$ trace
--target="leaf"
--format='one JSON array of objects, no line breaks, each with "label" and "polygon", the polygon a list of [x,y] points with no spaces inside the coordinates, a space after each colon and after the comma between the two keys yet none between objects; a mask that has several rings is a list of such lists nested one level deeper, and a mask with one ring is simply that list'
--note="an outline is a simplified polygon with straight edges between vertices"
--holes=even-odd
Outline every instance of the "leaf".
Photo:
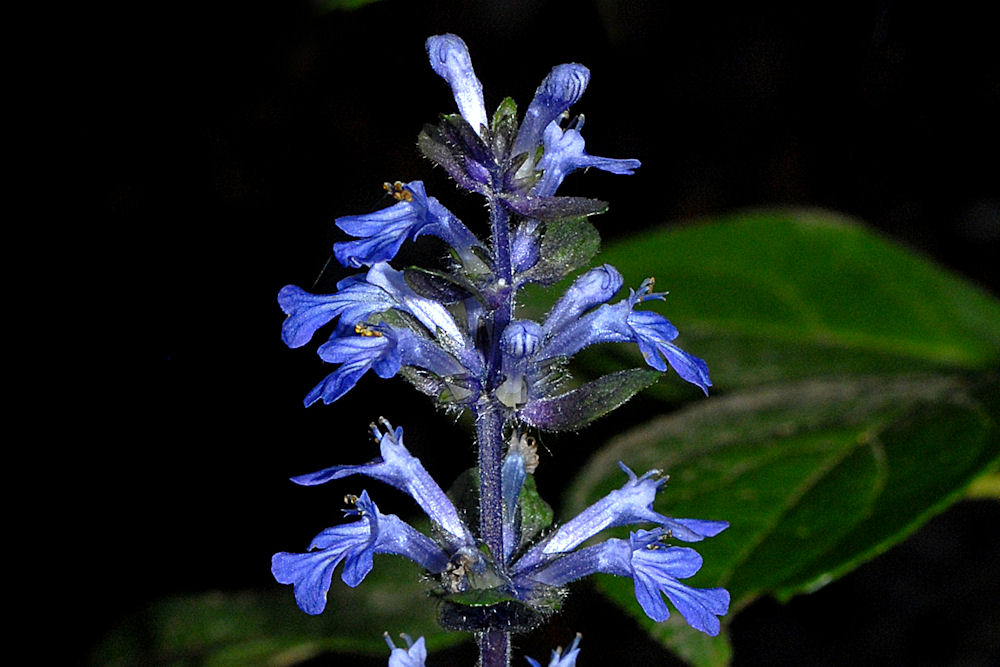
[{"label": "leaf", "polygon": [[[916,253],[897,246],[853,220],[823,210],[775,209],[743,212],[712,221],[665,227],[605,246],[599,259],[617,267],[631,287],[650,275],[657,277],[656,289],[670,291],[665,302],[646,306],[663,314],[681,330],[676,344],[708,362],[716,391],[822,376],[903,373],[944,368],[988,368],[1000,359],[1000,304],[979,288],[952,275]],[[604,345],[579,354],[577,362],[593,375],[637,364],[640,356],[633,346]],[[652,393],[665,398],[692,397],[696,394],[679,382],[660,382]]]},{"label": "leaf", "polygon": [[[770,594],[782,599],[818,588],[890,547],[961,495],[970,482],[1000,458],[1000,373],[970,376],[940,374],[819,380],[753,390],[713,399],[653,421],[615,439],[588,462],[566,498],[569,516],[622,484],[615,463],[620,460],[639,472],[657,467],[670,474],[670,483],[657,500],[656,509],[669,516],[728,520],[730,529],[695,546],[705,559],[702,571],[688,582],[698,587],[725,586],[734,598],[729,617],[759,595]],[[598,585],[659,638],[696,664],[721,664],[725,650],[686,642],[679,626],[651,623],[636,604],[631,580],[603,577]]]},{"label": "leaf", "polygon": [[551,431],[577,430],[619,407],[640,391],[654,384],[662,373],[654,370],[637,368],[611,373],[558,396],[532,401],[519,411],[518,416],[527,423],[542,430]]},{"label": "leaf", "polygon": [[552,285],[576,270],[588,264],[600,248],[600,235],[594,226],[584,216],[553,221],[546,223],[541,242],[538,262],[522,274],[521,279],[546,285]]},{"label": "leaf", "polygon": [[607,202],[590,198],[567,196],[543,196],[502,194],[503,201],[513,210],[526,217],[546,221],[551,221],[569,218],[594,215],[605,212],[608,206]]},{"label": "leaf", "polygon": [[425,637],[431,651],[462,641],[464,637],[443,631],[436,621],[436,605],[427,596],[417,567],[400,557],[378,556],[374,568],[362,584],[353,589],[345,586],[336,573],[331,587],[326,611],[318,616],[309,616],[296,607],[291,588],[277,584],[267,591],[221,592],[159,600],[125,621],[97,648],[91,663],[103,665],[165,664],[180,662],[205,665],[293,665],[327,652],[346,652],[389,656],[381,632]]},{"label": "leaf", "polygon": [[510,97],[506,97],[499,105],[492,119],[490,131],[492,139],[492,147],[495,155],[503,156],[507,155],[516,137],[518,127],[516,102]]}]

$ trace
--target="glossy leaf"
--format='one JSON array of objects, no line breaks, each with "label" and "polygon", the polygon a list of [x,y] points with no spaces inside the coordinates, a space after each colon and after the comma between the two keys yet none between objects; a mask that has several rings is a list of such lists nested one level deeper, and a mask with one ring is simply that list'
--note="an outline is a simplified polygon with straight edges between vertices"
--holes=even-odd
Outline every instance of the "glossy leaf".
[{"label": "glossy leaf", "polygon": [[[585,467],[568,495],[568,514],[583,508],[620,484],[617,460],[637,469],[659,468],[670,474],[670,482],[654,507],[666,515],[728,520],[732,526],[717,537],[698,543],[696,548],[704,557],[704,569],[689,582],[697,586],[726,586],[733,596],[732,615],[759,595],[770,594],[782,599],[820,587],[891,546],[962,494],[969,482],[1000,459],[1000,378],[996,373],[972,377],[940,374],[897,377],[845,378],[790,384],[714,398],[631,431],[610,442]],[[687,638],[688,632],[675,624],[655,624],[645,618],[634,599],[631,580],[602,578],[599,585],[659,638],[696,664],[720,664],[727,650]]]},{"label": "glossy leaf", "polygon": [[[777,209],[742,212],[713,221],[666,227],[604,246],[599,260],[616,266],[632,287],[648,276],[656,276],[656,289],[670,292],[665,302],[647,306],[667,316],[681,331],[677,345],[709,362],[715,392],[788,380],[877,373],[895,374],[944,368],[985,368],[1000,361],[1000,303],[979,288],[947,272],[920,255],[896,245],[857,222],[825,210]],[[577,362],[592,376],[638,364],[639,354],[629,346],[607,344],[578,355]],[[697,393],[679,382],[660,382],[650,393],[667,398],[695,398]]]}]

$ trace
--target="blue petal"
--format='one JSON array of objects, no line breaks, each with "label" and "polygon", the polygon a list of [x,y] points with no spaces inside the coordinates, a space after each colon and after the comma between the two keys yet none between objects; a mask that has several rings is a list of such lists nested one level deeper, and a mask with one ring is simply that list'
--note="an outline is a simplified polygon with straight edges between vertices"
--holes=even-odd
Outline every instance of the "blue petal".
[{"label": "blue petal", "polygon": [[344,395],[354,387],[358,381],[371,367],[371,360],[362,359],[342,364],[337,370],[330,374],[310,391],[302,401],[306,408],[321,398],[327,406],[334,402]]},{"label": "blue petal", "polygon": [[636,597],[644,611],[652,619],[659,622],[669,617],[669,612],[660,594],[665,594],[677,608],[692,627],[712,636],[719,634],[720,626],[717,616],[727,614],[730,599],[728,591],[720,588],[708,589],[697,589],[682,584],[678,579],[693,576],[701,567],[702,559],[693,549],[672,547],[654,549],[638,548],[633,553],[631,561],[634,572]]},{"label": "blue petal", "polygon": [[670,531],[672,537],[687,542],[698,542],[707,537],[713,537],[729,527],[729,522],[691,519],[676,519],[668,517],[660,517],[663,519],[657,522],[660,526]]},{"label": "blue petal", "polygon": [[411,202],[402,201],[392,206],[372,214],[342,217],[336,220],[337,226],[351,236],[360,237],[362,240],[335,243],[333,247],[335,256],[342,265],[357,268],[393,259],[413,228],[425,222],[418,207]]},{"label": "blue petal", "polygon": [[680,377],[687,381],[700,387],[707,396],[708,387],[712,386],[707,365],[705,361],[684,351],[672,344],[666,344],[661,346],[660,350]]},{"label": "blue petal", "polygon": [[[346,557],[356,572],[361,573],[365,562],[370,563],[374,540],[371,532],[369,518],[358,522],[327,529],[315,537],[309,552],[298,554],[283,552],[275,554],[272,558],[272,573],[280,583],[293,584],[298,606],[307,613],[315,615],[323,612],[334,569]],[[370,565],[352,584],[345,577],[345,583],[355,587],[370,569]]]},{"label": "blue petal", "polygon": [[327,592],[331,584],[333,572],[338,562],[333,556],[324,552],[313,552],[298,554],[282,552],[272,556],[272,574],[280,584],[294,584],[294,593],[298,607],[310,615],[320,614],[325,608]]},{"label": "blue petal", "polygon": [[316,330],[338,317],[346,319],[351,326],[368,318],[373,314],[387,310],[395,304],[383,289],[352,276],[338,282],[338,292],[328,295],[313,295],[294,285],[288,285],[281,289],[278,296],[279,305],[288,316],[282,327],[282,339],[288,347],[297,348],[307,343]]}]

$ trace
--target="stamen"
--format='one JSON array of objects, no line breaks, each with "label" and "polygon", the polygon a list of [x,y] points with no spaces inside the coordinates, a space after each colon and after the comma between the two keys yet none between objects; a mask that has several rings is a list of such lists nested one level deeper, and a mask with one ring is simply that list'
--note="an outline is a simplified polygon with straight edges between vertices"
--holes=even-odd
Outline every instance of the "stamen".
[{"label": "stamen", "polygon": [[385,191],[389,194],[397,201],[402,201],[411,202],[413,199],[412,193],[405,189],[404,184],[400,181],[396,181],[393,183],[384,182],[382,186]]},{"label": "stamen", "polygon": [[348,505],[355,505],[359,499],[359,497],[355,495],[351,494],[344,495],[344,503]]},{"label": "stamen", "polygon": [[376,330],[371,328],[364,323],[360,322],[355,325],[355,333],[364,337],[382,337],[382,333]]}]

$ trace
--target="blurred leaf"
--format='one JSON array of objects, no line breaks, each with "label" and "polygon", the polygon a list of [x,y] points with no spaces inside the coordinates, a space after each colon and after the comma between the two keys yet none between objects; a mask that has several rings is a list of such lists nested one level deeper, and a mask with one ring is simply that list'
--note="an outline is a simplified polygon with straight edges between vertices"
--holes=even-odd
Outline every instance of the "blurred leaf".
[{"label": "blurred leaf", "polygon": [[1000,471],[994,471],[977,478],[970,486],[966,495],[967,498],[987,498],[1000,500]]},{"label": "blurred leaf", "polygon": [[[655,504],[657,510],[670,516],[728,520],[732,527],[718,536],[695,545],[706,565],[690,582],[696,586],[726,586],[734,598],[731,614],[764,593],[783,599],[818,588],[888,548],[961,495],[970,482],[1000,458],[1000,376],[992,373],[973,377],[937,374],[912,376],[829,379],[763,388],[708,400],[673,415],[659,418],[613,440],[588,463],[570,490],[566,510],[569,516],[623,483],[616,462],[620,460],[639,472],[654,468],[666,470],[672,480]],[[631,580],[602,577],[600,586],[663,641],[696,664],[722,664],[728,649],[709,642],[691,642],[679,625],[651,623],[636,604]]]},{"label": "blurred leaf", "polygon": [[[663,228],[605,246],[598,259],[616,266],[633,288],[648,275],[657,277],[656,289],[670,291],[665,303],[646,306],[662,313],[681,329],[677,345],[708,361],[716,391],[829,375],[911,372],[946,367],[985,368],[1000,360],[1000,304],[979,288],[952,275],[917,254],[897,246],[854,221],[822,210],[778,209],[743,212],[711,221]],[[634,346],[608,345],[593,347],[576,358],[590,377],[642,363]],[[694,397],[698,391],[679,382],[661,382],[648,393],[667,398]],[[554,294],[542,299],[539,310],[556,298]]]},{"label": "blurred leaf", "polygon": [[267,591],[219,592],[160,600],[122,623],[98,648],[91,663],[102,665],[168,664],[215,665],[292,665],[328,652],[365,653],[388,656],[388,650],[380,634],[386,631],[395,636],[404,631],[414,637],[424,635],[431,650],[461,642],[464,636],[446,632],[436,623],[436,606],[427,596],[417,568],[401,557],[379,556],[374,569],[360,586],[353,589],[343,584],[336,572],[324,614],[310,617],[296,607],[291,587],[277,585]]}]

